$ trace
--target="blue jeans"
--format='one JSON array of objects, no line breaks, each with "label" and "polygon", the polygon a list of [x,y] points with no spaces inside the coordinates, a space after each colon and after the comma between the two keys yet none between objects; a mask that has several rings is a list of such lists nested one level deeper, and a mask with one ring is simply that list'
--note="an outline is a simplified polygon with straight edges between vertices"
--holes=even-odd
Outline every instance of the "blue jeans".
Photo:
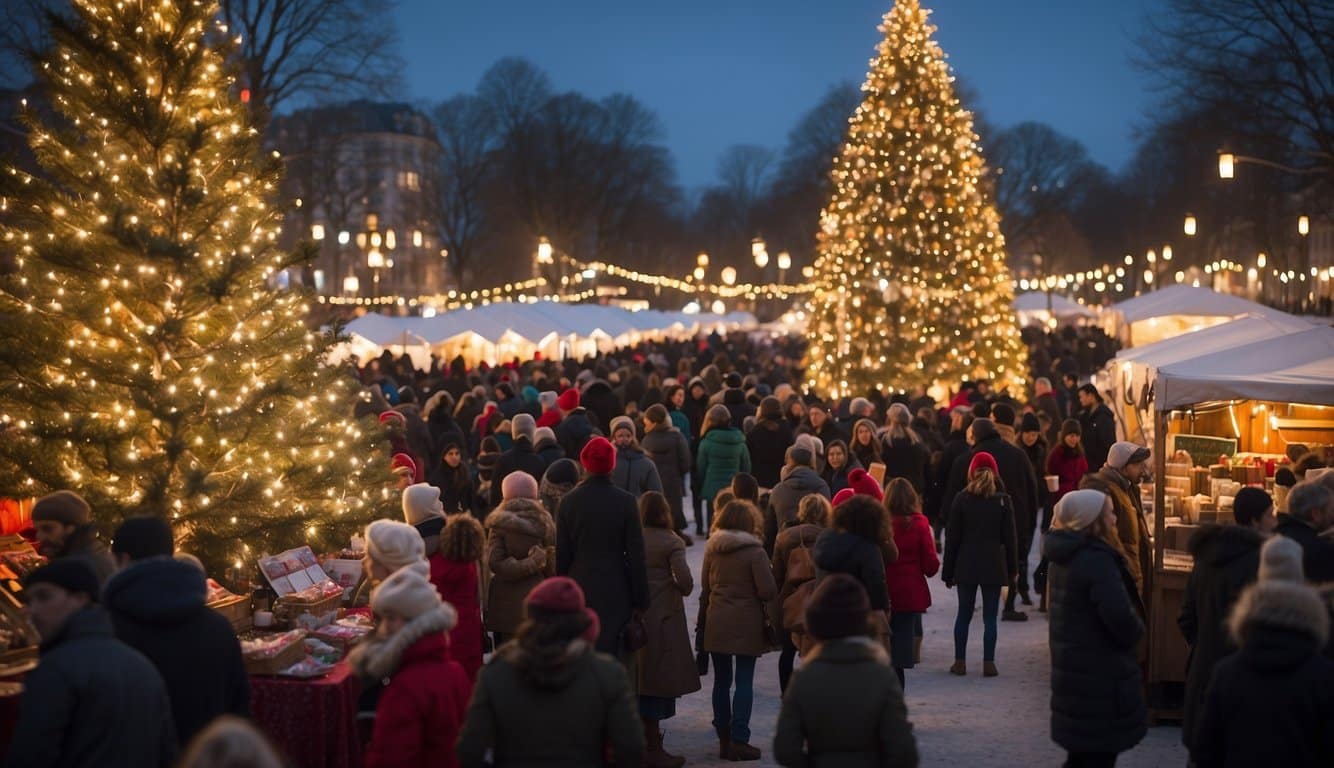
[{"label": "blue jeans", "polygon": [[[712,698],[714,716],[713,721],[715,729],[720,735],[727,733],[734,742],[749,743],[750,733],[749,722],[751,717],[753,701],[753,678],[757,657],[711,653],[714,675]],[[732,693],[734,659],[735,663],[735,693]]]},{"label": "blue jeans", "polygon": [[994,662],[997,637],[997,620],[1000,598],[1001,587],[957,584],[956,588],[958,597],[958,611],[954,628],[955,658],[960,661],[966,659],[966,649],[970,625],[975,605],[977,590],[981,590],[983,603],[984,645],[984,661]]}]

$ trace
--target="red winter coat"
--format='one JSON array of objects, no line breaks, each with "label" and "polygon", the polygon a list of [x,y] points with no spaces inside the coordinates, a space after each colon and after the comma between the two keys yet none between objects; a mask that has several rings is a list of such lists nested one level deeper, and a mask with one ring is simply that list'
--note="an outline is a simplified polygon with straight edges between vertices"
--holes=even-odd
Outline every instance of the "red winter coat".
[{"label": "red winter coat", "polygon": [[1062,444],[1053,449],[1048,455],[1046,471],[1050,475],[1055,475],[1059,477],[1058,491],[1049,497],[1053,510],[1055,505],[1065,494],[1078,489],[1080,481],[1089,470],[1088,464],[1084,454],[1070,455],[1069,449]]},{"label": "red winter coat", "polygon": [[478,588],[478,573],[477,564],[448,560],[438,551],[428,558],[430,569],[430,580],[443,600],[453,606],[457,614],[457,624],[449,633],[451,656],[463,667],[470,681],[475,681],[477,673],[483,662],[483,630],[481,609]]},{"label": "red winter coat", "polygon": [[450,658],[448,641],[443,633],[433,632],[416,641],[403,652],[398,669],[391,676],[379,699],[371,742],[366,753],[365,768],[457,768],[459,763],[455,753],[455,747],[471,693],[471,685],[462,667]]},{"label": "red winter coat", "polygon": [[931,526],[923,514],[915,514],[909,517],[892,517],[892,527],[894,540],[899,552],[897,560],[885,566],[885,573],[891,608],[894,612],[909,613],[921,613],[926,611],[932,603],[926,578],[936,575],[940,567],[940,560],[936,551]]}]

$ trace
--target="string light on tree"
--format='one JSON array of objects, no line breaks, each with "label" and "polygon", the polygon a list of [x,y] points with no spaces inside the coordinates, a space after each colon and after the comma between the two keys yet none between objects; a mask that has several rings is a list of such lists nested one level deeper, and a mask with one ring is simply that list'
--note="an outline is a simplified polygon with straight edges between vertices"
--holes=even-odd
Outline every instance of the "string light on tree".
[{"label": "string light on tree", "polygon": [[956,387],[961,380],[987,377],[1019,393],[1025,370],[1025,352],[1012,312],[1013,285],[1007,269],[999,218],[982,181],[985,170],[970,115],[958,102],[941,48],[931,38],[934,28],[917,0],[899,0],[879,27],[884,36],[862,89],[864,100],[849,121],[849,134],[832,172],[834,192],[822,215],[815,269],[817,288],[810,302],[809,386],[833,396],[860,395],[876,387],[944,384]]},{"label": "string light on tree", "polygon": [[41,178],[8,167],[0,178],[0,241],[18,268],[0,277],[0,419],[6,426],[0,445],[0,496],[26,497],[68,487],[88,497],[104,529],[111,530],[126,516],[154,513],[173,522],[181,548],[199,555],[215,571],[307,541],[322,549],[345,543],[347,533],[393,505],[378,427],[364,426],[350,418],[358,389],[348,377],[320,363],[335,338],[307,329],[305,296],[270,289],[270,279],[297,261],[275,247],[282,221],[271,200],[278,184],[279,160],[261,150],[259,132],[234,96],[234,82],[224,68],[226,34],[211,35],[218,10],[213,2],[104,2],[76,0],[70,20],[53,19],[53,46],[37,70],[59,120],[25,114]]}]

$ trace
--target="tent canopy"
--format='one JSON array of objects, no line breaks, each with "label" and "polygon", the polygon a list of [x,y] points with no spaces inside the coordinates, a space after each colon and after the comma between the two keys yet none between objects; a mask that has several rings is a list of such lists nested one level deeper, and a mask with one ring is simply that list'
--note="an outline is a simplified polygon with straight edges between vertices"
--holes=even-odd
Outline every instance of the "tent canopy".
[{"label": "tent canopy", "polygon": [[1160,367],[1154,384],[1156,409],[1166,410],[1219,400],[1257,400],[1318,405],[1334,405],[1334,327],[1311,327],[1284,336],[1265,339]]},{"label": "tent canopy", "polygon": [[[1053,294],[1050,298],[1051,313],[1057,317],[1095,317],[1096,313],[1090,308],[1073,301],[1066,297]],[[1035,312],[1046,312],[1048,308],[1048,294],[1040,291],[1035,291],[1016,295],[1012,306],[1020,313]]]},{"label": "tent canopy", "polygon": [[1133,323],[1154,318],[1173,316],[1212,317],[1234,317],[1247,313],[1262,314],[1274,311],[1254,302],[1207,288],[1184,285],[1171,285],[1116,304],[1113,309],[1120,314],[1124,322]]},{"label": "tent canopy", "polygon": [[1215,352],[1232,349],[1255,342],[1278,337],[1311,328],[1311,324],[1297,317],[1280,312],[1270,312],[1265,314],[1247,314],[1229,322],[1176,336],[1155,343],[1123,350],[1117,354],[1114,364],[1132,362],[1153,368],[1198,357]]}]

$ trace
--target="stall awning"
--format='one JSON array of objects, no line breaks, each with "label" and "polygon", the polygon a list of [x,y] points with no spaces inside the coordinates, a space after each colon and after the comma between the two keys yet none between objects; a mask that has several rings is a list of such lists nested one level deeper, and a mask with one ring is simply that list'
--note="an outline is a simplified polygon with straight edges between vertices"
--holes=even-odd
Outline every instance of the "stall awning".
[{"label": "stall awning", "polygon": [[1184,285],[1172,285],[1116,304],[1113,308],[1127,324],[1154,318],[1176,316],[1209,317],[1234,317],[1244,314],[1266,314],[1274,311],[1254,302],[1207,288]]},{"label": "stall awning", "polygon": [[[1090,308],[1061,295],[1051,295],[1050,300],[1051,313],[1057,317],[1095,317],[1097,313]],[[1017,312],[1048,312],[1048,296],[1045,292],[1035,291],[1017,295],[1013,302],[1013,306]]]},{"label": "stall awning", "polygon": [[1183,334],[1155,343],[1123,350],[1117,354],[1113,364],[1132,362],[1153,368],[1243,346],[1255,342],[1309,329],[1314,326],[1300,318],[1280,312],[1272,312],[1265,314],[1248,314],[1226,323]]},{"label": "stall awning", "polygon": [[1252,400],[1334,406],[1334,327],[1313,327],[1278,337],[1270,338],[1159,367],[1154,385],[1156,410],[1167,410],[1208,402],[1231,400]]}]

